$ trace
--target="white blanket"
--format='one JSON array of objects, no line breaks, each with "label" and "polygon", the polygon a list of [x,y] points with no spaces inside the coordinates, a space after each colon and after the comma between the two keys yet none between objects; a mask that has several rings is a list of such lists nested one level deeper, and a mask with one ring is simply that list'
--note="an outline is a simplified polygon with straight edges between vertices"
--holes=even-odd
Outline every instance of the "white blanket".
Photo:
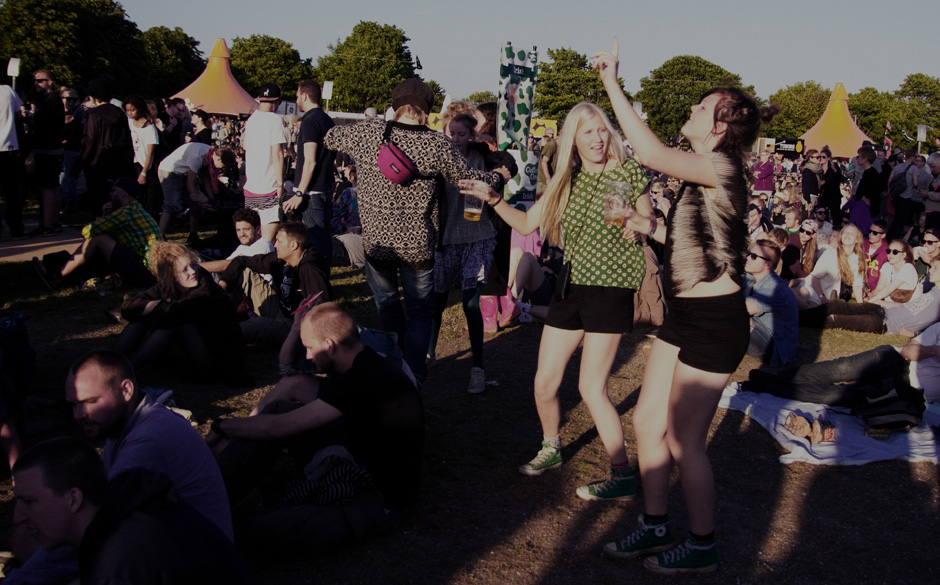
[{"label": "white blanket", "polygon": [[[866,436],[864,423],[850,413],[849,409],[788,400],[768,394],[741,391],[737,382],[725,387],[719,407],[744,412],[763,427],[789,452],[781,455],[779,459],[782,463],[803,462],[826,465],[861,465],[869,462],[893,459],[940,462],[940,446],[928,425],[940,425],[940,405],[931,402],[920,425],[907,432],[893,433],[886,439],[877,439]],[[784,426],[788,412],[795,412],[811,421],[819,417],[835,426],[835,441],[812,445],[809,438],[793,436]]]}]

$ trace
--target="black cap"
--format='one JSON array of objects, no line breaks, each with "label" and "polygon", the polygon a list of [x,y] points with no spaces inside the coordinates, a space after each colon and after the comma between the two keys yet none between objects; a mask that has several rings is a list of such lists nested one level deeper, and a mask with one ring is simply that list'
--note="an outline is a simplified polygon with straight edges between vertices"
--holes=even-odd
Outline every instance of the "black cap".
[{"label": "black cap", "polygon": [[392,108],[397,111],[402,106],[407,105],[411,105],[419,109],[426,114],[430,113],[433,106],[433,94],[429,87],[419,78],[415,77],[403,81],[396,86],[392,93]]},{"label": "black cap", "polygon": [[278,85],[274,83],[265,83],[260,88],[258,98],[261,101],[274,101],[280,99],[281,95]]}]

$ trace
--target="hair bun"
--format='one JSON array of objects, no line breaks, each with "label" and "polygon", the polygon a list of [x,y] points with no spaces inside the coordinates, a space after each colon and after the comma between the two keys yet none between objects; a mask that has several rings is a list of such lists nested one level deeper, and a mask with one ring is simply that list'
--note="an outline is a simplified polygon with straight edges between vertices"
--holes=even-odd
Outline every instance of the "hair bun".
[{"label": "hair bun", "polygon": [[759,115],[763,124],[769,124],[776,115],[780,111],[778,106],[772,103],[770,105],[764,106],[759,109]]}]

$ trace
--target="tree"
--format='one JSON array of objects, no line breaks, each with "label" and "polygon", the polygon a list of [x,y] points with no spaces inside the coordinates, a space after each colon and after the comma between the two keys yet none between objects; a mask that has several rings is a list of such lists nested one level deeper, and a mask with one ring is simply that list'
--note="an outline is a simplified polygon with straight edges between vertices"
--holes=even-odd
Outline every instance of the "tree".
[{"label": "tree", "polygon": [[183,89],[203,72],[206,63],[198,47],[199,42],[188,35],[179,27],[172,29],[160,26],[151,28],[141,34],[141,38],[146,56],[148,83],[146,94],[152,96],[169,96]]},{"label": "tree", "polygon": [[288,42],[278,38],[265,35],[252,35],[247,38],[235,37],[230,50],[230,62],[233,75],[242,87],[252,95],[256,95],[263,83],[276,83],[285,97],[290,100],[300,82],[306,79],[315,78],[310,59],[302,59],[298,51]]},{"label": "tree", "polygon": [[690,107],[700,101],[705,92],[715,87],[738,87],[754,95],[754,87],[742,85],[740,76],[729,72],[721,67],[697,56],[677,56],[667,61],[641,80],[641,90],[637,93],[636,101],[641,102],[648,117],[647,121],[651,129],[664,141],[673,139],[690,116]]},{"label": "tree", "polygon": [[832,91],[811,80],[804,82],[800,82],[781,89],[770,96],[770,103],[775,104],[780,110],[764,133],[769,136],[780,138],[797,138],[814,126],[823,114],[828,104]]},{"label": "tree", "polygon": [[907,76],[896,93],[896,96],[904,106],[906,130],[911,137],[916,139],[917,125],[924,124],[928,126],[927,137],[928,144],[933,145],[940,136],[940,79],[923,74],[919,73]]},{"label": "tree", "polygon": [[874,88],[868,87],[861,89],[857,94],[850,94],[848,105],[850,112],[855,119],[857,126],[867,135],[874,140],[880,142],[885,133],[887,123],[891,122],[894,129],[889,135],[893,141],[903,138],[901,133],[902,127],[906,125],[903,120],[906,116],[902,113],[902,105],[893,93],[880,91]]},{"label": "tree", "polygon": [[409,40],[404,31],[393,25],[381,25],[374,22],[361,21],[353,29],[351,34],[343,40],[329,46],[329,54],[319,57],[316,69],[318,79],[334,81],[333,99],[329,103],[332,110],[360,112],[369,107],[375,107],[382,112],[391,105],[391,93],[395,86],[403,80],[416,77],[412,55],[406,44]]},{"label": "tree", "polygon": [[55,76],[57,85],[75,85],[99,77],[109,78],[116,95],[141,90],[145,80],[141,70],[144,55],[138,27],[127,16],[120,4],[112,0],[5,0],[0,7],[0,62],[6,63],[10,57],[21,57],[21,76],[29,76],[38,69],[48,69]]},{"label": "tree", "polygon": [[479,105],[484,103],[495,102],[497,101],[498,97],[494,91],[479,91],[471,94],[465,98],[465,101],[469,102],[475,105]]},{"label": "tree", "polygon": [[596,104],[606,111],[609,116],[614,117],[609,99],[597,73],[591,69],[587,56],[568,48],[547,49],[551,62],[540,64],[536,84],[536,94],[534,99],[533,108],[539,117],[557,120],[562,120],[571,108],[582,101],[589,101]]},{"label": "tree", "polygon": [[431,89],[431,91],[434,97],[432,110],[436,112],[440,112],[447,92],[436,80],[429,80],[424,83]]}]

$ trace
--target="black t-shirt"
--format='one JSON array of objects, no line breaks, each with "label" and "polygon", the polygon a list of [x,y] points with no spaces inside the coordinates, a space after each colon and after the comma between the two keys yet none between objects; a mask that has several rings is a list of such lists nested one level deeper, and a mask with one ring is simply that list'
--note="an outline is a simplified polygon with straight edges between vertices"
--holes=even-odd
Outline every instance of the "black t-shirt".
[{"label": "black t-shirt", "polygon": [[423,407],[417,389],[399,368],[368,347],[356,356],[351,369],[320,387],[319,399],[341,411],[349,438],[348,447],[357,462],[373,476],[388,505],[400,508],[414,503],[417,498],[424,439]]},{"label": "black t-shirt", "polygon": [[316,164],[313,175],[305,191],[314,191],[333,195],[335,152],[325,148],[324,143],[324,138],[327,132],[335,125],[331,117],[320,108],[313,108],[305,113],[302,119],[297,141],[297,154],[294,186],[299,186],[302,178],[304,161],[304,143],[313,142],[317,144],[316,159]]},{"label": "black t-shirt", "polygon": [[63,103],[56,92],[52,92],[39,99],[33,119],[33,148],[48,150],[57,150],[63,148],[65,112]]}]

